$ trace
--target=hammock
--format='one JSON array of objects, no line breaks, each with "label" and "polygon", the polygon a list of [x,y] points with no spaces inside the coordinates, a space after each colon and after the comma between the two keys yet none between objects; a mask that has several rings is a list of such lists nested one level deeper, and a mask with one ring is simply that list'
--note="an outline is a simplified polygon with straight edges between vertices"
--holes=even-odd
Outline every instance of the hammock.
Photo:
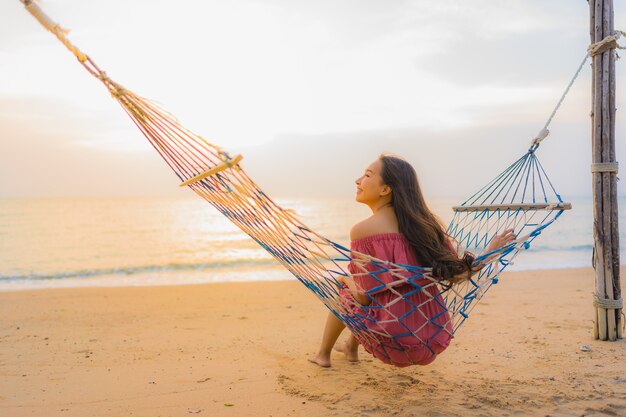
[{"label": "hammock", "polygon": [[[406,361],[398,360],[398,352],[404,352],[410,340],[432,350],[436,340],[454,335],[489,288],[498,282],[499,274],[571,205],[563,201],[553,186],[536,155],[540,142],[549,134],[547,128],[563,98],[540,133],[525,154],[459,206],[453,207],[455,214],[448,228],[449,235],[455,240],[458,254],[468,250],[477,255],[475,266],[480,270],[465,282],[450,285],[433,276],[431,268],[390,263],[349,249],[318,234],[301,222],[293,212],[278,205],[248,176],[241,166],[242,155],[234,156],[183,127],[176,118],[153,102],[137,95],[112,80],[86,55],[68,41],[62,28],[46,16],[36,4],[29,0],[21,0],[32,15],[58,38],[78,59],[85,69],[101,81],[177,176],[181,182],[207,201],[259,244],[319,298],[353,333],[364,347],[385,362],[400,366],[413,365],[408,355]],[[368,280],[369,285],[360,291],[374,300],[370,306],[358,306],[347,297],[340,281],[350,278],[358,283]],[[516,232],[516,240],[491,252],[485,252],[491,240],[502,231],[511,228]],[[372,296],[381,290],[393,295],[390,302],[380,306]],[[384,309],[389,320],[378,322],[372,319],[375,309]],[[423,313],[426,309],[434,306],[441,312],[433,316]],[[404,304],[401,315],[397,313],[399,304]]]}]

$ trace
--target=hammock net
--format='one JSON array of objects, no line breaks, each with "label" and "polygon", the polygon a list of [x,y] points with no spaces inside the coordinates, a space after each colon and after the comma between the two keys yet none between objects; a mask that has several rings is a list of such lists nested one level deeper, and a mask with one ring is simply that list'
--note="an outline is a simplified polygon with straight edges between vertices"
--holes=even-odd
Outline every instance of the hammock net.
[{"label": "hammock net", "polygon": [[[100,80],[179,179],[182,186],[186,186],[209,203],[258,243],[310,290],[349,328],[365,348],[385,362],[400,366],[415,364],[407,354],[406,360],[397,359],[408,347],[418,345],[432,351],[441,340],[450,339],[469,316],[472,310],[490,287],[498,281],[498,276],[520,252],[529,248],[532,242],[570,206],[561,200],[536,156],[538,141],[524,155],[460,205],[453,208],[455,214],[447,230],[460,256],[467,250],[477,256],[475,263],[477,272],[469,280],[451,285],[433,276],[431,268],[391,263],[350,249],[320,235],[301,222],[293,212],[276,204],[242,169],[240,155],[234,156],[182,126],[177,119],[154,102],[141,97],[112,80],[86,55],[68,41],[62,28],[47,17],[37,5],[27,0],[22,0],[29,12],[58,37],[87,70]],[[492,239],[506,229],[514,229],[516,240],[505,246],[489,252],[485,251]],[[352,290],[370,297],[372,301],[368,306],[359,305],[349,294]],[[353,279],[357,290],[346,289],[340,282]],[[379,303],[376,294],[387,291],[386,303]],[[382,310],[387,320],[377,320]]]}]

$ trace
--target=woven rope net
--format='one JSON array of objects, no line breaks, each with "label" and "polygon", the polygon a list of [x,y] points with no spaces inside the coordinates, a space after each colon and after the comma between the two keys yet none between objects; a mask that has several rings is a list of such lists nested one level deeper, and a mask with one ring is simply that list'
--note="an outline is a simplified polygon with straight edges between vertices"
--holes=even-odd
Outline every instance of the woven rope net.
[{"label": "woven rope net", "polygon": [[[177,119],[154,102],[141,97],[110,79],[91,59],[68,41],[63,30],[43,13],[37,5],[27,0],[22,0],[28,10],[68,48],[88,71],[101,81],[181,182],[209,203],[258,243],[310,290],[353,332],[364,348],[385,362],[399,366],[416,364],[409,352],[416,349],[427,349],[435,356],[437,348],[451,339],[489,288],[498,281],[498,276],[521,251],[529,248],[531,243],[569,207],[556,192],[535,154],[538,144],[534,144],[523,156],[459,206],[454,207],[455,215],[447,230],[459,254],[469,250],[477,256],[475,264],[476,273],[468,280],[452,285],[433,276],[431,268],[391,263],[347,248],[320,235],[301,222],[293,212],[278,205],[246,174],[241,165],[241,156],[234,156],[182,126]],[[492,239],[502,231],[513,228],[517,236],[514,242],[490,252],[485,251]],[[352,297],[355,291],[371,298],[371,304],[363,306]],[[355,283],[349,289],[341,283],[348,281]]]}]

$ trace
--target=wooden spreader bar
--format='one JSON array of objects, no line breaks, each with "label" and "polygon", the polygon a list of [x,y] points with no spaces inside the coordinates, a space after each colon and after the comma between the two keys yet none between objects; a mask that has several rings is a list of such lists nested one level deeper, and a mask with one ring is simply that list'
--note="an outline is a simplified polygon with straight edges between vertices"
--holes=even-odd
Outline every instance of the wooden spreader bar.
[{"label": "wooden spreader bar", "polygon": [[560,202],[556,203],[530,204],[487,205],[479,205],[457,206],[452,207],[453,211],[457,212],[474,211],[482,211],[487,210],[491,211],[502,210],[519,210],[517,209],[526,210],[568,210],[572,208],[571,203],[565,202]]},{"label": "wooden spreader bar", "polygon": [[210,176],[214,175],[231,167],[238,164],[243,158],[243,156],[239,154],[232,159],[230,159],[197,175],[185,181],[180,184],[181,187],[189,185],[197,182]]}]

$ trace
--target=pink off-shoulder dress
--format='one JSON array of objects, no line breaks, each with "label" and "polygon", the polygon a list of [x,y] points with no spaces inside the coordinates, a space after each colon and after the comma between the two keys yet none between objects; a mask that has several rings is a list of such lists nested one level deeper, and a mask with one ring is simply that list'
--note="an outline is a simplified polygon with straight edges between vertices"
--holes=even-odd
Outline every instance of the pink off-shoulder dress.
[{"label": "pink off-shoulder dress", "polygon": [[[413,284],[408,283],[394,284],[393,291],[384,285],[399,281],[398,277],[386,272],[370,275],[357,266],[354,260],[347,266],[351,274],[363,274],[352,277],[359,288],[366,292],[372,299],[371,305],[363,306],[354,299],[351,292],[346,287],[340,290],[343,305],[351,312],[351,320],[360,329],[355,335],[360,344],[370,353],[382,361],[399,367],[429,364],[448,347],[453,336],[449,315],[443,300],[439,294],[440,288],[430,280],[422,277],[412,279]],[[412,248],[401,233],[383,233],[351,241],[351,250],[363,253],[379,259],[397,264],[420,266]],[[381,271],[380,267],[367,263],[363,266],[369,272]],[[401,271],[402,275],[406,278],[420,274]]]}]

